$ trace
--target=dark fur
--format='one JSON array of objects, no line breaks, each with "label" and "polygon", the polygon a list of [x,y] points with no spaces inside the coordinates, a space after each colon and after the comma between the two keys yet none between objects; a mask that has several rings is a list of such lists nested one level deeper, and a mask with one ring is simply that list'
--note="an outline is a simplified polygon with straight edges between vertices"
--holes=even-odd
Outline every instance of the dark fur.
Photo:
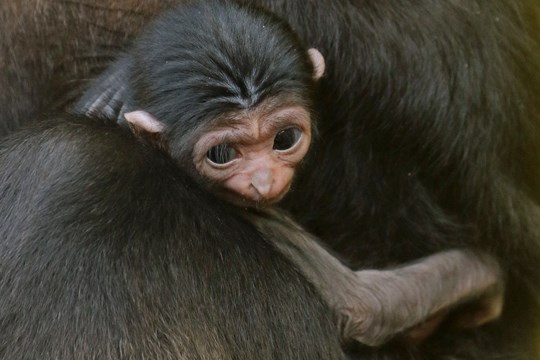
[{"label": "dark fur", "polygon": [[[317,160],[291,193],[289,207],[308,228],[324,239],[358,267],[379,266],[398,263],[459,244],[495,252],[508,277],[507,307],[500,322],[472,331],[444,329],[419,349],[393,346],[368,352],[372,359],[442,358],[483,359],[531,359],[540,315],[539,175],[538,87],[538,43],[532,36],[540,33],[535,23],[539,5],[533,0],[397,1],[343,1],[259,0],[288,20],[309,46],[318,47],[327,60],[327,75],[323,82],[321,141],[317,149]],[[2,122],[30,118],[41,110],[64,106],[74,99],[90,74],[96,74],[126,41],[155,13],[169,5],[162,1],[128,1],[62,2],[50,1],[1,2],[3,36],[10,41],[0,58],[4,71],[0,76]],[[41,49],[39,57],[26,49]]]},{"label": "dark fur", "polygon": [[[227,127],[227,116],[242,114],[246,109],[257,113],[264,102],[272,101],[284,105],[302,105],[310,111],[314,94],[314,70],[306,50],[289,27],[276,17],[258,9],[223,0],[186,3],[163,14],[136,39],[133,46],[94,81],[73,108],[74,113],[97,115],[110,121],[125,124],[124,113],[140,109],[148,110],[164,125],[165,130],[157,136],[139,132],[134,124],[129,126],[143,142],[156,143],[201,183],[209,182],[194,169],[193,145],[204,132],[217,126]],[[490,266],[478,256],[474,267],[464,251],[457,258],[447,253],[427,263],[419,269],[411,269],[409,277],[399,277],[394,274],[407,273],[406,267],[396,269],[386,278],[382,272],[355,274],[317,245],[317,241],[286,220],[273,222],[260,216],[253,220],[257,225],[262,219],[261,232],[292,260],[316,286],[322,296],[340,316],[339,327],[345,342],[355,340],[373,346],[386,343],[389,339],[424,320],[442,308],[473,299],[496,283],[502,284],[498,266]],[[425,284],[430,277],[421,274],[433,275],[432,286],[422,286],[423,294],[415,291],[420,283]],[[279,214],[273,213],[271,217],[280,218]],[[411,308],[419,311],[402,311]]]},{"label": "dark fur", "polygon": [[343,359],[333,319],[313,289],[273,247],[261,238],[251,225],[241,220],[235,209],[206,194],[184,175],[169,158],[141,144],[118,127],[98,121],[71,118],[42,124],[14,135],[0,146],[0,239],[0,359],[266,359]]},{"label": "dark fur", "polygon": [[[443,358],[450,355],[466,359],[531,359],[538,341],[537,330],[540,324],[540,212],[538,205],[540,185],[539,61],[538,44],[525,18],[538,3],[523,1],[405,1],[388,3],[377,1],[357,2],[357,7],[343,4],[342,12],[331,11],[339,6],[337,1],[325,8],[324,1],[310,8],[305,2],[287,1],[273,9],[289,18],[296,30],[304,34],[308,45],[319,48],[326,57],[328,72],[320,87],[324,90],[320,126],[321,142],[316,155],[317,160],[298,182],[287,206],[307,228],[322,238],[357,267],[382,266],[402,262],[446,248],[461,245],[492,251],[499,259],[508,277],[505,313],[499,322],[471,331],[444,329],[419,349],[403,349],[407,356],[389,350],[377,352],[380,358],[392,355],[396,358]],[[300,20],[287,14],[304,14]],[[340,37],[337,43],[330,34]]]},{"label": "dark fur", "polygon": [[227,115],[246,110],[255,110],[258,105],[279,95],[311,110],[315,84],[313,77],[314,71],[306,49],[285,22],[273,15],[251,6],[240,6],[235,2],[223,0],[207,0],[179,6],[167,12],[145,30],[130,49],[96,79],[73,108],[73,112],[80,114],[95,114],[124,124],[123,113],[142,109],[150,113],[166,126],[164,137],[172,156],[180,160],[184,169],[193,168],[192,150],[196,139],[192,132],[205,127],[212,128],[212,122]]}]

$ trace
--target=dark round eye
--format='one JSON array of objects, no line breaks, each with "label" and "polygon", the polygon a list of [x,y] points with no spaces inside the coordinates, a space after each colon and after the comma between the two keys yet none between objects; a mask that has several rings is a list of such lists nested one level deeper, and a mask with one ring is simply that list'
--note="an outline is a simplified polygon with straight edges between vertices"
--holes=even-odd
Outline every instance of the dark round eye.
[{"label": "dark round eye", "polygon": [[302,132],[298,128],[293,127],[287,128],[282,130],[277,133],[274,139],[273,149],[275,150],[282,151],[287,150],[293,147],[299,140],[302,134]]},{"label": "dark round eye", "polygon": [[236,158],[237,154],[236,150],[228,144],[219,144],[209,149],[206,156],[209,161],[216,164],[225,164],[230,162]]}]

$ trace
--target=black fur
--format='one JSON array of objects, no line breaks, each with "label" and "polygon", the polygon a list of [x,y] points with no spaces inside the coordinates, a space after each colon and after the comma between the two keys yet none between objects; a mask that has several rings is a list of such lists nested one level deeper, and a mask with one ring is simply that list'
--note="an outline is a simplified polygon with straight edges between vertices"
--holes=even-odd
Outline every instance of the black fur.
[{"label": "black fur", "polygon": [[377,351],[379,357],[407,358],[520,359],[534,358],[540,323],[540,180],[539,65],[537,36],[527,19],[531,11],[538,10],[539,3],[513,0],[477,1],[356,1],[310,2],[289,0],[267,3],[272,10],[288,19],[307,44],[321,50],[327,61],[327,75],[320,86],[324,92],[320,128],[321,142],[313,163],[291,193],[287,207],[313,232],[325,240],[356,267],[387,266],[458,245],[480,248],[495,253],[506,271],[508,291],[505,312],[499,322],[471,331],[442,330],[419,349]]},{"label": "black fur", "polygon": [[144,31],[129,51],[112,65],[104,74],[97,78],[74,107],[73,112],[81,114],[95,114],[108,117],[123,122],[123,112],[144,109],[166,125],[171,145],[188,143],[184,136],[201,125],[230,112],[253,109],[263,101],[280,94],[295,96],[301,104],[311,108],[314,84],[313,75],[314,71],[305,48],[287,24],[272,14],[251,6],[240,6],[235,2],[223,0],[191,1],[191,3],[168,11]]},{"label": "black fur", "polygon": [[0,318],[0,359],[277,359],[343,359],[334,320],[316,293],[288,262],[247,223],[239,219],[236,209],[208,195],[187,178],[168,157],[143,145],[116,126],[93,120],[68,118],[42,124],[13,135],[0,145]]},{"label": "black fur", "polygon": [[[467,245],[496,253],[508,277],[507,307],[500,322],[472,331],[444,329],[420,348],[409,348],[396,344],[377,350],[358,349],[369,359],[534,359],[532,347],[539,341],[534,338],[540,316],[539,184],[538,73],[538,35],[540,31],[535,22],[540,8],[536,0],[498,0],[414,1],[344,0],[322,1],[286,0],[253,0],[287,19],[308,46],[319,48],[327,60],[327,73],[321,86],[324,93],[317,159],[292,190],[288,205],[305,224],[358,267],[381,266],[397,263],[456,245]],[[0,114],[12,114],[1,118],[8,128],[42,110],[63,107],[79,95],[87,77],[104,69],[116,52],[154,14],[171,3],[163,1],[128,1],[123,7],[108,0],[61,3],[50,0],[24,11],[8,2],[0,3],[6,34],[20,34],[10,37],[10,46],[1,51],[8,70],[0,75]],[[43,51],[38,55],[24,50],[32,45]]]}]

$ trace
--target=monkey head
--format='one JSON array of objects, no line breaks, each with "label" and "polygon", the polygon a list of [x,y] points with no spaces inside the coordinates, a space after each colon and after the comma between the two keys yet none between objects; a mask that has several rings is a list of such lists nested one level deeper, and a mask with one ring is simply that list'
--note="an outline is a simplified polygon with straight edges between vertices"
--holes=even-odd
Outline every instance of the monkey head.
[{"label": "monkey head", "polygon": [[[293,93],[275,95],[247,109],[228,111],[213,118],[206,119],[192,131],[177,137],[167,131],[167,125],[146,111],[133,111],[124,115],[127,122],[134,133],[166,150],[186,168],[194,169],[198,178],[217,195],[239,206],[263,206],[273,204],[281,200],[290,188],[296,167],[306,155],[310,146],[312,133],[312,113],[305,101]],[[314,66],[313,79],[318,80],[324,72],[324,59],[316,49],[310,49],[308,53]],[[182,143],[174,145],[171,141]]]},{"label": "monkey head", "polygon": [[240,206],[262,206],[278,202],[289,190],[296,167],[307,153],[314,130],[313,112],[316,83],[326,70],[323,56],[316,49],[307,49],[287,23],[262,9],[241,6],[233,2],[219,1],[214,3],[194,2],[166,13],[140,35],[132,47],[97,80],[77,104],[77,112],[114,119],[121,125],[126,125],[145,142],[157,145],[211,191]]}]

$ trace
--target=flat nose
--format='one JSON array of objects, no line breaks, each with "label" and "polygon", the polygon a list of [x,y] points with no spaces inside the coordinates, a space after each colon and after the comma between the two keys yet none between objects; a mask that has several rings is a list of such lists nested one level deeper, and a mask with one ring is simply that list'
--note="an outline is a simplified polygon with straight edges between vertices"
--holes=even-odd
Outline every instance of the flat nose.
[{"label": "flat nose", "polygon": [[273,182],[273,174],[271,170],[266,168],[256,170],[254,173],[251,180],[253,186],[256,190],[262,197],[267,198],[271,191],[272,186]]}]

